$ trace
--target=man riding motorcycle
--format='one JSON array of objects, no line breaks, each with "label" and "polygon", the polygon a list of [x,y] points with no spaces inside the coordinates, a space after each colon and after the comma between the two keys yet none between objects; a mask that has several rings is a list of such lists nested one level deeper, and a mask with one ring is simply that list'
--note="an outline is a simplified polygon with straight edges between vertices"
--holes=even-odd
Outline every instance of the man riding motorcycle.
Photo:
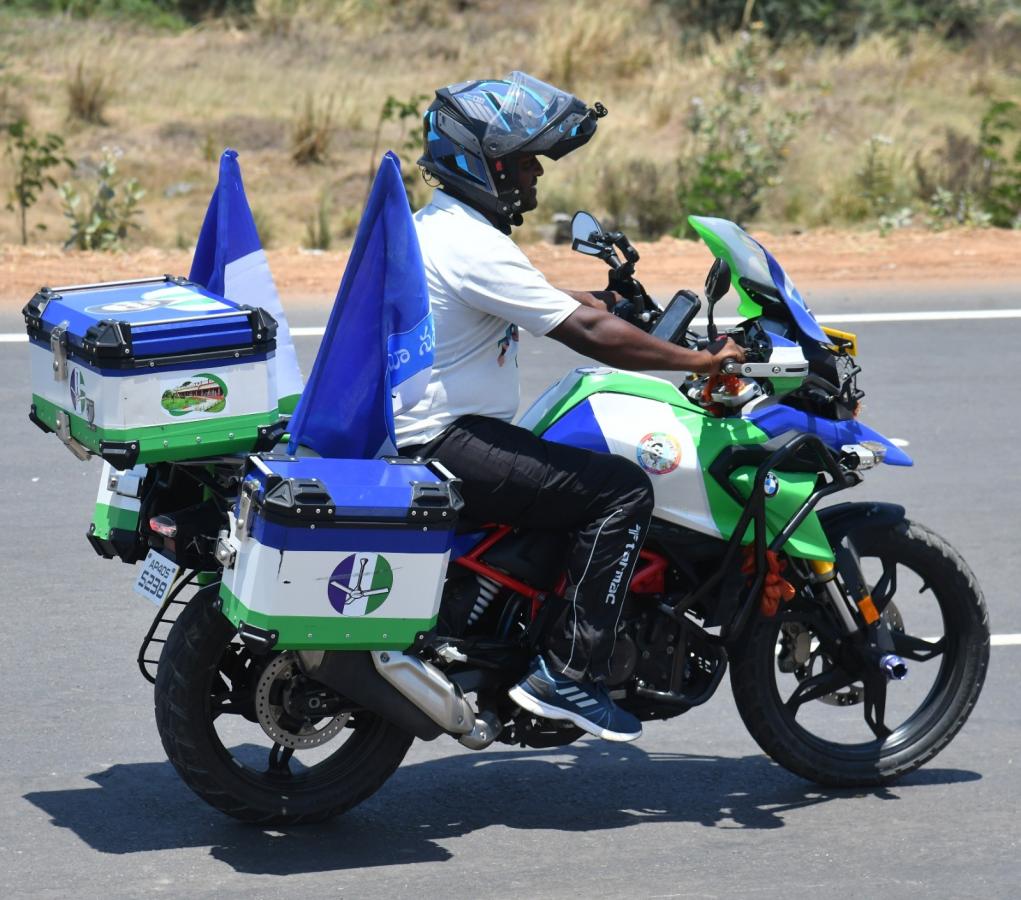
[{"label": "man riding motorcycle", "polygon": [[568,559],[567,604],[526,677],[509,692],[515,703],[536,716],[568,721],[605,740],[628,741],[641,736],[640,720],[615,705],[600,681],[607,675],[622,603],[655,505],[649,477],[638,465],[621,457],[550,442],[512,424],[520,400],[517,362],[518,325],[537,337],[546,335],[603,364],[630,370],[674,370],[716,374],[727,359],[743,359],[743,350],[728,339],[716,352],[694,350],[659,340],[612,313],[626,307],[614,291],[565,292],[552,287],[508,235],[537,204],[536,182],[543,173],[540,154],[556,160],[589,141],[604,110],[519,71],[504,79],[463,82],[439,89],[424,118],[425,151],[417,164],[439,184],[429,204],[414,214],[436,329],[435,363],[423,400],[395,421],[399,452],[436,458],[461,479],[467,517],[530,529],[572,532],[574,540]]}]

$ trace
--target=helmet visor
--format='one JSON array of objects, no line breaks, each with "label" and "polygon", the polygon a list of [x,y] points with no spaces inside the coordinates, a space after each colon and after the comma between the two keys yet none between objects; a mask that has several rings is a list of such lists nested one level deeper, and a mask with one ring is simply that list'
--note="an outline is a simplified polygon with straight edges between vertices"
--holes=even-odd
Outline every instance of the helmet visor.
[{"label": "helmet visor", "polygon": [[490,94],[491,116],[483,136],[483,150],[489,158],[501,158],[522,149],[534,141],[533,152],[542,152],[565,135],[556,133],[558,126],[568,118],[581,120],[587,112],[585,105],[574,96],[517,70],[511,74],[505,83],[507,87],[501,97]]}]

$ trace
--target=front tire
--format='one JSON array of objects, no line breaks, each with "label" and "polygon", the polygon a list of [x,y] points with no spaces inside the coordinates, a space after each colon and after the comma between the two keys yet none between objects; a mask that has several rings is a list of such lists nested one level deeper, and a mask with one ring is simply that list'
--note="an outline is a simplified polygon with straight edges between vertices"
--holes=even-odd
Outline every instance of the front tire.
[{"label": "front tire", "polygon": [[[167,755],[186,784],[208,803],[227,814],[244,821],[287,825],[323,821],[349,810],[375,792],[398,767],[414,738],[366,710],[354,710],[340,732],[316,752],[316,759],[301,766],[298,756],[270,740],[254,718],[250,701],[256,676],[269,658],[253,659],[236,640],[234,630],[218,609],[217,584],[199,591],[177,619],[162,653],[155,685],[155,709],[157,726]],[[227,723],[240,741],[226,738],[217,723]]]},{"label": "front tire", "polygon": [[[759,618],[750,625],[733,656],[731,679],[737,708],[748,730],[762,749],[779,764],[806,779],[829,786],[863,787],[887,784],[924,764],[947,746],[963,725],[977,701],[987,670],[989,654],[988,616],[982,594],[970,569],[949,543],[922,526],[903,519],[893,525],[875,526],[865,522],[849,532],[873,591],[886,601],[882,619],[895,639],[898,652],[907,651],[911,673],[906,681],[889,683],[891,700],[915,677],[931,676],[932,684],[919,703],[909,696],[907,716],[898,724],[878,729],[868,720],[868,691],[876,676],[867,665],[852,674],[862,678],[807,702],[797,700],[798,687],[784,698],[784,672],[803,681],[839,668],[809,624],[813,612],[804,604],[804,622],[799,622],[797,604],[777,618]],[[791,659],[791,649],[800,638],[801,658]],[[885,679],[881,677],[882,706],[888,709]],[[930,638],[942,622],[943,638]],[[921,583],[917,595],[911,588]]]}]

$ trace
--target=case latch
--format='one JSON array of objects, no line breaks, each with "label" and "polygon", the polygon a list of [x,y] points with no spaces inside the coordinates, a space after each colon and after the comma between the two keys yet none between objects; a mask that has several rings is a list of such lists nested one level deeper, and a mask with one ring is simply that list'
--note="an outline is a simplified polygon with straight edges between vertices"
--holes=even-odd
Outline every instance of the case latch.
[{"label": "case latch", "polygon": [[59,409],[55,417],[54,430],[58,437],[77,458],[84,461],[90,459],[91,452],[72,436],[70,416],[65,412]]},{"label": "case latch", "polygon": [[53,357],[52,367],[55,381],[67,380],[67,349],[68,345],[67,330],[70,322],[66,320],[53,327],[50,336],[50,346]]},{"label": "case latch", "polygon": [[236,533],[240,540],[246,539],[249,533],[253,502],[255,493],[259,490],[259,482],[252,480],[247,480],[242,483],[238,511]]}]

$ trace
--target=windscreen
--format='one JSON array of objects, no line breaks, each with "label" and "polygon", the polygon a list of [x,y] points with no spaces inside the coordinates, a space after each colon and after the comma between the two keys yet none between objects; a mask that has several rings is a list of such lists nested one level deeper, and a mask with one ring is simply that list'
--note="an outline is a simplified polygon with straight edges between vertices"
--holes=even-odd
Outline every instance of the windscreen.
[{"label": "windscreen", "polygon": [[[731,267],[733,283],[737,286],[742,278],[772,293],[771,287],[787,307],[800,330],[808,337],[822,343],[828,343],[828,339],[797,289],[778,261],[757,241],[735,223],[720,218],[692,216],[688,220],[715,254],[726,258]],[[745,314],[750,314],[743,310],[738,310]]]}]

